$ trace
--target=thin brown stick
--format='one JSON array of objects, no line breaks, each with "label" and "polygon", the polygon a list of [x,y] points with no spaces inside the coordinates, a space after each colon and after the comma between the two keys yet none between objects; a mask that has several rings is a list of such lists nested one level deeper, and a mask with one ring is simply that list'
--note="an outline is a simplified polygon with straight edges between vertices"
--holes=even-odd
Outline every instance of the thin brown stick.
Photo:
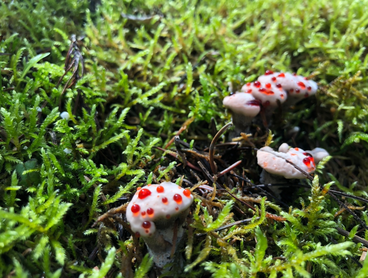
[{"label": "thin brown stick", "polygon": [[217,173],[217,168],[214,162],[215,145],[217,141],[220,137],[228,128],[232,126],[232,123],[230,122],[221,128],[214,137],[212,141],[211,142],[209,149],[209,162],[211,169],[212,172],[215,176]]},{"label": "thin brown stick", "polygon": [[222,171],[218,174],[217,175],[216,177],[218,178],[224,175],[232,170],[238,166],[242,163],[242,160],[240,160],[236,162]]}]

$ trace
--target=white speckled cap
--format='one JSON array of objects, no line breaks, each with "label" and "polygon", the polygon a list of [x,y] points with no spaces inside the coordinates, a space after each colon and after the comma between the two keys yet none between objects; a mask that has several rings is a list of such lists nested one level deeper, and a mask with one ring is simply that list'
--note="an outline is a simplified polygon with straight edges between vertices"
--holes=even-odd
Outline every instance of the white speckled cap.
[{"label": "white speckled cap", "polygon": [[226,97],[225,97],[223,101],[223,105],[228,108],[235,114],[242,115],[242,116],[252,118],[256,116],[260,111],[260,103],[250,94],[242,92],[238,92],[234,94]]},{"label": "white speckled cap", "polygon": [[270,82],[262,82],[256,81],[254,82],[245,84],[242,88],[241,90],[247,93],[252,94],[254,98],[260,101],[264,107],[271,106],[269,107],[274,107],[274,108],[278,106],[278,102],[282,103],[286,101],[287,97],[287,93],[282,87],[277,85]]},{"label": "white speckled cap", "polygon": [[307,80],[304,76],[294,75],[290,73],[284,73],[280,72],[268,73],[266,71],[266,74],[259,77],[258,81],[262,83],[281,84],[282,88],[286,90],[288,94],[288,97],[293,99],[293,103],[315,94],[317,92],[318,86],[316,82],[312,80]]},{"label": "white speckled cap", "polygon": [[315,164],[312,155],[299,148],[289,148],[285,153],[286,146],[281,145],[280,147],[282,152],[278,152],[269,147],[263,147],[257,151],[257,160],[259,165],[266,171],[272,174],[282,176],[287,179],[301,179],[306,178],[304,174],[297,169],[291,164],[286,161],[287,160],[291,162],[297,166],[301,169],[308,173],[313,173],[315,170]]},{"label": "white speckled cap", "polygon": [[127,219],[131,226],[132,231],[143,237],[151,236],[156,230],[156,226],[155,222],[160,222],[160,225],[165,225],[164,221],[171,221],[189,208],[193,200],[190,190],[181,188],[181,187],[174,183],[168,182],[164,182],[160,184],[153,184],[138,188],[127,208],[126,215]]}]

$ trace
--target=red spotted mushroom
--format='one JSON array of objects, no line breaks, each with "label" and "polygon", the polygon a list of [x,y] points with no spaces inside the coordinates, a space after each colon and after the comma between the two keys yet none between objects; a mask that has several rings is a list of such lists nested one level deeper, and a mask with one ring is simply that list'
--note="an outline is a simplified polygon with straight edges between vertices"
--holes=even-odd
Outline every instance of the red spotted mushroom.
[{"label": "red spotted mushroom", "polygon": [[274,84],[270,82],[263,83],[263,82],[256,81],[254,82],[245,84],[241,89],[241,91],[251,95],[257,100],[261,103],[261,112],[260,114],[263,120],[264,125],[267,126],[271,119],[272,114],[280,105],[286,101],[287,97],[287,93],[280,84]]},{"label": "red spotted mushroom", "polygon": [[263,108],[265,108],[271,113],[278,107],[278,103],[282,104],[287,99],[287,95],[286,91],[282,87],[282,86],[278,84],[274,84],[270,82],[262,82],[257,81],[245,84],[240,91],[251,94],[253,97],[261,102]]},{"label": "red spotted mushroom", "polygon": [[133,232],[142,237],[145,242],[149,252],[157,266],[161,268],[171,261],[170,255],[174,245],[174,249],[178,245],[184,234],[184,230],[182,226],[189,211],[189,208],[193,201],[193,197],[190,190],[181,188],[180,186],[170,182],[164,182],[160,184],[153,184],[138,188],[127,208],[126,216]]},{"label": "red spotted mushroom", "polygon": [[[269,147],[263,147],[257,151],[257,162],[264,170],[261,176],[261,182],[266,183],[272,183],[281,181],[273,176],[280,176],[286,179],[301,179],[306,178],[305,174],[295,167],[294,168],[294,164],[305,172],[310,174],[314,172],[316,168],[313,156],[309,153],[299,148],[291,148],[286,144],[282,144],[279,149],[279,151],[275,151]],[[292,162],[292,164],[287,162],[287,161]]]},{"label": "red spotted mushroom", "polygon": [[237,135],[241,132],[246,132],[250,125],[252,120],[260,111],[260,102],[255,99],[251,94],[240,92],[235,93],[235,94],[225,97],[223,101],[223,105],[228,108],[232,111],[232,120],[235,127],[235,131]]},{"label": "red spotted mushroom", "polygon": [[305,77],[294,74],[289,73],[275,72],[268,70],[266,73],[258,78],[258,81],[262,83],[270,83],[277,86],[281,86],[288,93],[288,97],[284,105],[286,107],[293,105],[305,98],[315,94],[318,88],[317,83],[311,80],[309,80]]}]

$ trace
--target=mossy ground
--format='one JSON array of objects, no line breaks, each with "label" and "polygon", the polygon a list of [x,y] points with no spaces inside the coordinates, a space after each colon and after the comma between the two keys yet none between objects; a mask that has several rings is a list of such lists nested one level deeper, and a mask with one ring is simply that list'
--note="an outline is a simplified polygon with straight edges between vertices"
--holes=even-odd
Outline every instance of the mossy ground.
[{"label": "mossy ground", "polygon": [[[368,241],[368,219],[364,201],[348,198],[340,200],[350,206],[362,223],[346,211],[334,216],[342,207],[326,193],[329,188],[367,198],[368,172],[368,91],[367,64],[368,26],[367,1],[336,0],[192,1],[106,1],[4,0],[0,7],[0,146],[0,277],[116,277],[142,277],[158,273],[146,255],[144,243],[131,236],[120,213],[92,225],[102,214],[127,202],[138,186],[166,179],[179,182],[183,177],[185,188],[198,182],[194,174],[212,186],[207,149],[217,131],[232,119],[222,105],[222,100],[227,94],[229,81],[236,88],[262,74],[267,70],[296,72],[318,81],[320,88],[317,95],[301,102],[291,110],[278,113],[270,128],[274,136],[272,146],[277,146],[284,142],[307,149],[323,147],[333,156],[311,183],[303,182],[307,190],[289,184],[285,208],[271,198],[261,199],[264,192],[228,174],[216,183],[229,189],[205,195],[195,190],[197,203],[193,205],[187,243],[176,253],[185,254],[186,260],[182,268],[177,264],[165,277],[332,277],[368,277],[368,262],[358,262],[368,245],[352,243],[354,234]],[[261,125],[254,135],[238,149],[234,146],[217,148],[219,171],[240,159],[242,163],[233,172],[248,178],[255,184],[259,183],[260,168],[256,165],[253,146],[260,147],[266,143],[268,130]],[[74,62],[69,72],[58,82],[64,73],[64,65],[73,33],[76,37],[71,57]],[[180,139],[189,144],[177,142],[169,147],[179,159],[160,151],[180,129]],[[210,174],[183,167],[183,154],[193,163],[200,161]],[[219,231],[214,230],[226,224],[254,217],[252,221]],[[352,231],[349,237],[340,235],[336,228]],[[69,120],[59,117],[62,111],[68,111]],[[225,133],[217,143],[228,141]],[[203,156],[187,150],[197,148]],[[295,126],[301,128],[297,134],[291,132]],[[245,206],[244,201],[254,207],[254,211]],[[270,214],[281,216],[275,222]]]}]

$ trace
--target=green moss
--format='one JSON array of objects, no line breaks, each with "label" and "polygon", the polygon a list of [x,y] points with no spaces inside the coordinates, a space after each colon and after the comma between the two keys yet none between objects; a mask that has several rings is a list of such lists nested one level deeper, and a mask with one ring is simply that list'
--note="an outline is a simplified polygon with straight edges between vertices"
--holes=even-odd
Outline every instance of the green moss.
[{"label": "green moss", "polygon": [[[189,233],[186,262],[162,273],[168,277],[181,276],[185,268],[192,277],[256,277],[258,272],[270,276],[322,277],[328,275],[343,277],[364,276],[366,261],[363,268],[353,260],[361,255],[360,245],[336,233],[337,226],[368,240],[368,231],[352,229],[359,223],[346,211],[334,218],[340,206],[322,190],[330,186],[353,195],[367,197],[368,174],[368,149],[367,50],[367,1],[338,0],[288,1],[122,1],[104,0],[94,6],[94,1],[35,1],[5,0],[0,7],[0,275],[63,277],[113,277],[119,275],[126,277],[143,277],[149,271],[153,271],[143,243],[130,235],[128,225],[121,216],[122,206],[138,186],[164,179],[179,180],[183,178],[194,184],[198,182],[187,161],[198,167],[197,160],[212,174],[203,156],[215,133],[231,119],[222,106],[222,99],[229,94],[228,83],[237,89],[246,82],[252,81],[267,69],[296,72],[312,78],[321,85],[317,95],[278,115],[270,127],[275,145],[285,142],[308,149],[319,146],[327,149],[333,157],[307,190],[298,190],[281,214],[286,220],[273,222],[268,215],[280,211],[274,200],[261,201],[259,190],[256,197],[245,200],[238,189],[222,179],[217,180],[217,192],[206,197],[196,196],[199,201]],[[260,169],[256,167],[254,152],[246,148],[236,152],[230,148],[220,147],[216,151],[223,159],[215,158],[220,171],[242,158],[243,163],[234,170],[237,175],[246,174],[254,184],[259,182]],[[77,35],[74,55],[83,55],[64,76],[64,65],[72,34]],[[261,126],[256,136],[250,140],[249,146],[261,147],[267,139],[267,130]],[[180,129],[182,142],[177,140],[165,155],[155,147],[164,147]],[[245,226],[238,224],[223,230],[215,230],[221,226],[245,218],[254,219]],[[366,211],[364,207],[354,212],[368,225]],[[357,207],[364,206],[362,200],[349,199],[350,204]],[[295,125],[301,129],[294,137],[288,133]],[[194,170],[201,181],[210,179],[200,171]],[[109,215],[96,224],[99,216],[108,211]],[[62,119],[59,114],[65,110],[70,119]],[[73,71],[81,77],[73,84]],[[201,154],[192,154],[194,149],[200,150]]]}]

